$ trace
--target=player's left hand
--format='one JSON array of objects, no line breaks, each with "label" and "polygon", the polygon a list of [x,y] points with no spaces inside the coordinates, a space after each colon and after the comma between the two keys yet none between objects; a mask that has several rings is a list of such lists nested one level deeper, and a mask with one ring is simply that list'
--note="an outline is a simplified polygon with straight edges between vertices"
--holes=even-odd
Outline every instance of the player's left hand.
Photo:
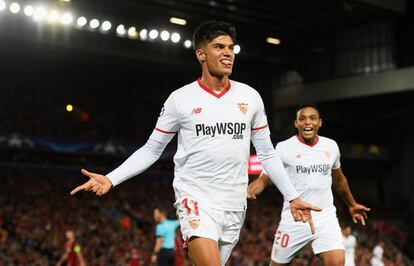
[{"label": "player's left hand", "polygon": [[312,234],[315,234],[315,230],[314,225],[310,211],[322,211],[322,209],[321,209],[301,200],[300,198],[296,198],[291,201],[290,202],[290,209],[293,217],[296,222],[301,221],[304,223],[308,222],[310,226]]},{"label": "player's left hand", "polygon": [[365,225],[365,220],[369,219],[366,213],[367,212],[371,210],[371,209],[363,205],[357,203],[357,204],[354,205],[349,207],[349,211],[351,216],[354,223],[358,223],[359,220],[364,227]]}]

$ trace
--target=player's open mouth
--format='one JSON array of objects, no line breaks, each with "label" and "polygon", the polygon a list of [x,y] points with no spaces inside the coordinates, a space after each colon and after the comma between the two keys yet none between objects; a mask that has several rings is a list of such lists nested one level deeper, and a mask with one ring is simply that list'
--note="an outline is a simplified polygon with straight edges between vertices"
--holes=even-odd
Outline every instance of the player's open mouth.
[{"label": "player's open mouth", "polygon": [[313,132],[313,128],[307,127],[306,128],[305,127],[303,131],[308,133]]}]

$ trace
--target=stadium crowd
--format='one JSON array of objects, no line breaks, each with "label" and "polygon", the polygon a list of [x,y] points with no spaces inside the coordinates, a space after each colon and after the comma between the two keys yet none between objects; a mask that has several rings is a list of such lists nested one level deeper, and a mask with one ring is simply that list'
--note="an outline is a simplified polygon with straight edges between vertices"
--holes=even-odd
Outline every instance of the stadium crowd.
[{"label": "stadium crowd", "polygon": [[[83,180],[79,177],[46,177],[27,174],[3,174],[1,178],[0,197],[0,266],[23,265],[55,265],[64,251],[65,237],[65,230],[74,229],[87,265],[130,265],[131,254],[139,254],[140,265],[150,265],[150,258],[154,242],[154,234],[155,222],[152,215],[154,207],[163,206],[168,210],[170,219],[175,217],[172,205],[174,199],[170,178],[163,176],[142,176],[119,186],[107,195],[100,198],[84,193],[71,197],[69,191]],[[245,224],[238,243],[227,265],[238,266],[251,266],[268,265],[271,248],[281,204],[281,197],[274,187],[269,188],[256,200],[250,202]],[[377,223],[370,220],[376,226],[370,225],[366,228],[359,227],[354,230],[358,244],[356,251],[356,265],[370,265],[373,249],[379,242],[389,239],[378,233]],[[385,245],[383,259],[384,265],[404,265],[402,253],[389,241],[384,241]],[[320,265],[319,259],[314,255],[308,246],[291,265]],[[347,213],[341,211],[339,216],[342,223],[349,223]],[[188,265],[185,260],[181,265]]]}]

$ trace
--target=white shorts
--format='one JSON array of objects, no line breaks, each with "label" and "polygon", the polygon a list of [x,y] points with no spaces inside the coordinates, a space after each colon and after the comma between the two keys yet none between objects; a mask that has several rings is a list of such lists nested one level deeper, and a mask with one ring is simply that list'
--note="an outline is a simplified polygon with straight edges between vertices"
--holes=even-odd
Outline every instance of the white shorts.
[{"label": "white shorts", "polygon": [[319,254],[327,251],[340,249],[345,250],[341,231],[338,220],[335,216],[330,219],[326,219],[324,222],[317,224],[314,220],[315,226],[315,234],[312,235],[309,223],[296,222],[294,223],[281,223],[277,229],[272,249],[271,260],[277,263],[289,263],[300,250],[311,241],[314,254]]},{"label": "white shorts", "polygon": [[217,241],[220,253],[222,265],[224,265],[228,259],[239,238],[240,231],[244,222],[246,211],[226,211],[213,209],[206,206],[194,199],[187,197],[176,200],[174,205],[177,211],[177,215],[179,219],[183,238],[185,242],[189,241],[191,237],[195,236],[199,237],[208,238]]}]

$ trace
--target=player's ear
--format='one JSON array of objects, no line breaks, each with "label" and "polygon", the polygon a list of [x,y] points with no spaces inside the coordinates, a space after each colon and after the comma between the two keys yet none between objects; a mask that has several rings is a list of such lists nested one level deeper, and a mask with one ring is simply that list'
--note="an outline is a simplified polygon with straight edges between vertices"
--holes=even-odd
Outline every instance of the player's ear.
[{"label": "player's ear", "polygon": [[298,128],[298,124],[296,118],[294,121],[294,127],[297,128]]},{"label": "player's ear", "polygon": [[322,127],[322,119],[320,117],[319,122],[319,127]]},{"label": "player's ear", "polygon": [[206,59],[205,58],[205,54],[202,48],[198,48],[196,51],[196,55],[198,60],[200,63],[204,63]]}]

